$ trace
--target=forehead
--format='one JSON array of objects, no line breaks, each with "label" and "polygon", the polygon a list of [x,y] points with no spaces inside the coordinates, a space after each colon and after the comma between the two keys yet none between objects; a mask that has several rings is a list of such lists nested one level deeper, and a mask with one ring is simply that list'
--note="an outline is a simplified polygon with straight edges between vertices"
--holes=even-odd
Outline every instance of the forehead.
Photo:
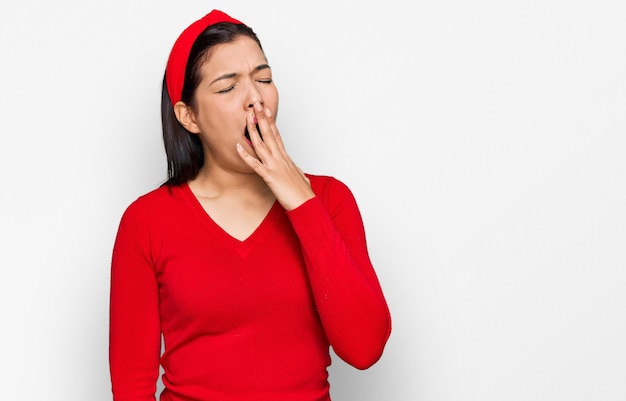
[{"label": "forehead", "polygon": [[266,57],[256,41],[246,36],[240,36],[232,42],[217,45],[211,49],[207,59],[202,66],[203,75],[210,74],[239,73],[249,72],[259,65],[267,63]]}]

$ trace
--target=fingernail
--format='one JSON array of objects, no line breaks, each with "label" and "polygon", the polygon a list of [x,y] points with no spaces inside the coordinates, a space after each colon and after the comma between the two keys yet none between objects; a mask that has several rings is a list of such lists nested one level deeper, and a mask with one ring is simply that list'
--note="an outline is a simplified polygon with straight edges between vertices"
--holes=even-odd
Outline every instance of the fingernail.
[{"label": "fingernail", "polygon": [[267,117],[271,117],[272,114],[270,109],[268,108],[265,109],[265,114]]},{"label": "fingernail", "polygon": [[263,109],[262,103],[258,102],[254,104],[256,105],[254,106],[257,111],[262,111]]}]

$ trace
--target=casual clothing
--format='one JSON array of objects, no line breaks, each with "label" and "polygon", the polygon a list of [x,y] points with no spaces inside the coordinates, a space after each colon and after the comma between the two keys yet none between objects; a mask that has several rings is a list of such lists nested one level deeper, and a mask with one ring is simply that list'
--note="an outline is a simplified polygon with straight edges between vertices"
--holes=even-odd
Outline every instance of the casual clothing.
[{"label": "casual clothing", "polygon": [[[111,273],[110,360],[112,387],[115,401],[154,401],[160,363],[164,368],[162,401],[330,401],[327,368],[330,364],[329,345],[345,361],[361,369],[367,368],[380,357],[391,330],[389,311],[367,252],[362,220],[352,193],[343,183],[331,177],[309,175],[316,196],[288,213],[276,202],[253,233],[242,242],[231,236],[211,219],[187,185],[161,187],[139,198],[128,207],[121,220],[113,252]],[[165,347],[161,356],[161,333]]]}]

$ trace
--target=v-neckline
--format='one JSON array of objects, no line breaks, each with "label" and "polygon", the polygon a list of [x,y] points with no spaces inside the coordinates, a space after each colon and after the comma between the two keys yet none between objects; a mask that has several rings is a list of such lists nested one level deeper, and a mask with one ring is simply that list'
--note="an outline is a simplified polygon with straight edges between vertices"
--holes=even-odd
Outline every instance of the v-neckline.
[{"label": "v-neckline", "polygon": [[253,243],[256,237],[260,235],[264,229],[274,218],[280,209],[281,207],[279,202],[275,200],[261,221],[247,237],[241,240],[235,237],[228,232],[212,218],[202,205],[200,201],[191,189],[188,183],[184,183],[182,188],[195,211],[207,222],[209,226],[219,233],[227,241],[239,245],[247,245]]}]

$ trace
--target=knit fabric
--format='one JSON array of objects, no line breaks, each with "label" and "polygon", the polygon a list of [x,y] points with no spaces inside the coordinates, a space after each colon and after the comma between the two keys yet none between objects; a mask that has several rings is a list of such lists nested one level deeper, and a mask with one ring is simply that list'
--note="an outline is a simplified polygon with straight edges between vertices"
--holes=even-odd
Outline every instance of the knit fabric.
[{"label": "knit fabric", "polygon": [[114,401],[154,401],[160,364],[164,369],[162,401],[330,401],[327,368],[330,364],[329,345],[346,362],[360,369],[368,368],[379,359],[391,330],[389,311],[367,251],[362,219],[352,193],[344,184],[332,177],[308,175],[316,196],[288,213],[276,201],[257,229],[243,242],[232,237],[211,219],[186,184],[172,187],[163,186],[137,199],[126,210],[121,219],[112,257],[110,318],[110,368]]}]

